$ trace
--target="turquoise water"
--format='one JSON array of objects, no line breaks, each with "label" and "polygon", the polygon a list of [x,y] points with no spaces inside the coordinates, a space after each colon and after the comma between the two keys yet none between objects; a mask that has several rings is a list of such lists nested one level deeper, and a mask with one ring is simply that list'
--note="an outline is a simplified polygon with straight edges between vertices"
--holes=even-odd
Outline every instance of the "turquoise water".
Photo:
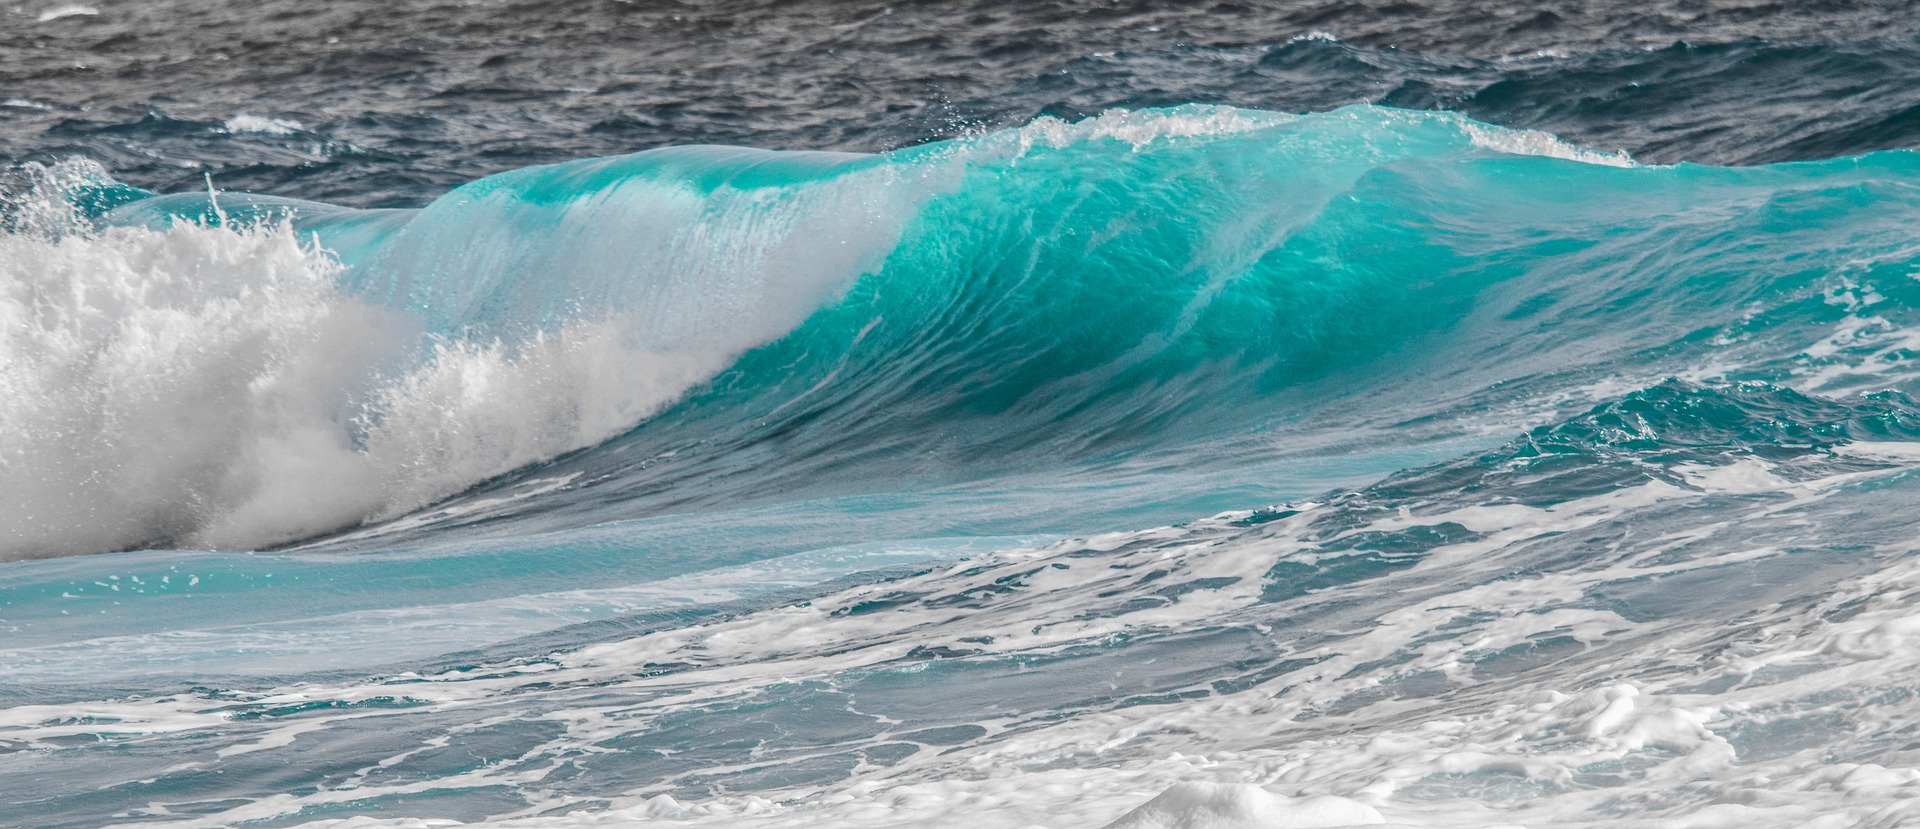
[{"label": "turquoise water", "polygon": [[[335,817],[582,820],[650,811],[733,826],[767,801],[767,825],[839,825],[869,806],[907,823],[965,815],[962,781],[1007,777],[989,823],[1045,820],[1048,786],[1083,786],[1076,825],[1098,825],[1182,779],[1227,779],[1353,799],[1408,824],[1571,820],[1613,799],[1614,815],[1686,816],[1770,773],[1820,792],[1766,814],[1784,825],[1802,804],[1867,813],[1908,801],[1866,785],[1820,789],[1807,758],[1901,769],[1912,661],[1904,656],[1907,505],[1920,412],[1912,402],[1920,162],[1908,151],[1747,167],[1645,164],[1449,114],[1363,106],[1305,115],[1189,105],[1031,124],[873,155],[689,146],[515,170],[460,186],[422,208],[365,210],[219,191],[152,196],[80,163],[40,170],[38,224],[5,236],[7,434],[0,556],[1,772],[24,784],[0,813],[67,827],[136,821],[280,827]],[[874,794],[923,784],[921,804]]]},{"label": "turquoise water", "polygon": [[[1091,474],[1145,464],[1216,470],[1310,446],[1336,452],[1477,431],[1493,437],[1579,404],[1583,387],[1648,385],[1668,376],[1777,380],[1809,375],[1828,388],[1899,386],[1901,350],[1892,345],[1913,293],[1907,235],[1913,161],[1907,152],[1742,169],[1583,163],[1574,148],[1450,116],[1364,107],[1305,117],[1218,108],[1192,108],[1031,127],[868,157],[691,147],[517,171],[464,186],[420,211],[346,211],[256,198],[226,209],[294,217],[293,227],[345,262],[344,293],[409,315],[431,338],[511,341],[615,317],[621,346],[668,354],[708,349],[737,357],[663,411],[591,450],[519,475],[585,475],[618,509],[567,520],[631,516],[671,488],[675,509],[871,489],[879,482],[914,490],[1016,474]],[[109,224],[150,224],[207,213],[204,194],[144,200],[107,214]],[[1868,327],[1832,354],[1804,351],[1849,319]]]}]

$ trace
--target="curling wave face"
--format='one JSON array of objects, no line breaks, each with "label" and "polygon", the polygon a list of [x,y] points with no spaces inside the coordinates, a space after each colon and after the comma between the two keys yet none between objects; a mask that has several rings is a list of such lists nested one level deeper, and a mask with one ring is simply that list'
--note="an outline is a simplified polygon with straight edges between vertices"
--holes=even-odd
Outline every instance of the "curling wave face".
[{"label": "curling wave face", "polygon": [[[506,173],[458,189],[423,209],[360,211],[265,197],[145,196],[78,167],[47,172],[34,220],[5,236],[8,331],[5,556],[19,558],[158,545],[258,548],[386,520],[475,488],[479,496],[527,478],[496,478],[592,446],[530,473],[589,481],[564,493],[572,526],[699,507],[875,488],[926,488],[1001,474],[1096,469],[1130,458],[1176,455],[1186,467],[1233,464],[1245,441],[1312,443],[1327,425],[1396,434],[1441,412],[1453,431],[1530,406],[1541,417],[1581,386],[1644,384],[1670,374],[1806,375],[1839,388],[1860,371],[1879,383],[1905,346],[1913,162],[1904,153],[1764,168],[1649,167],[1454,116],[1362,107],[1306,117],[1208,106],[1029,124],[1026,128],[871,156],[681,148]],[[429,528],[549,511],[551,499],[517,500]]]}]

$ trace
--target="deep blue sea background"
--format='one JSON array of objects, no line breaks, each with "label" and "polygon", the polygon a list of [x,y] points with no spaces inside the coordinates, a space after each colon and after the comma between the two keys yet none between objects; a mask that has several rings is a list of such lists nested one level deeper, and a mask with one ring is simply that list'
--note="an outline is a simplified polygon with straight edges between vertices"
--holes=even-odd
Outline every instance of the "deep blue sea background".
[{"label": "deep blue sea background", "polygon": [[1920,34],[1907,4],[1093,3],[50,3],[0,10],[0,825],[41,827],[574,825],[1150,827],[1409,825],[1897,826],[1920,818],[1914,534],[1920,294]]},{"label": "deep blue sea background", "polygon": [[[543,3],[272,4],[186,3],[9,7],[9,44],[0,59],[9,101],[3,153],[18,162],[80,155],[98,160],[127,182],[163,191],[198,188],[209,171],[222,187],[363,207],[419,205],[460,183],[514,168],[684,144],[726,144],[785,150],[879,151],[1024,123],[1045,114],[1074,120],[1109,108],[1211,103],[1288,112],[1320,111],[1357,103],[1456,111],[1493,124],[1546,130],[1584,147],[1627,150],[1643,161],[1747,164],[1842,156],[1911,145],[1916,37],[1905,3],[1343,4],[968,3],[963,5],[799,2],[625,3],[608,0],[555,9]],[[239,112],[298,122],[298,130],[232,133],[224,125]],[[85,7],[102,13],[38,18]]]}]

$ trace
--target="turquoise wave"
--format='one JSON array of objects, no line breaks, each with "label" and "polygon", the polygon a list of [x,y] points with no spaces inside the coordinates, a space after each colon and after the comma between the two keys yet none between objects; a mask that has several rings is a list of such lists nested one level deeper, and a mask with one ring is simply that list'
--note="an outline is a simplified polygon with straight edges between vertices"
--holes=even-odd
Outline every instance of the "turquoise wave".
[{"label": "turquoise wave", "polygon": [[[361,211],[222,193],[219,212],[229,219],[288,217],[343,260],[350,291],[422,318],[439,337],[525,337],[605,314],[639,315],[633,336],[658,349],[751,321],[770,330],[726,370],[620,439],[541,467],[583,472],[599,494],[579,520],[903,482],[919,488],[1007,473],[1165,464],[1230,467],[1275,444],[1508,429],[1670,376],[1811,382],[1817,388],[1902,387],[1911,355],[1903,331],[1920,299],[1911,219],[1920,208],[1920,157],[1905,151],[1758,167],[1644,166],[1454,115],[1364,107],[1306,116],[1194,106],[1033,125],[872,156],[682,147],[510,172],[457,189],[422,210]],[[109,223],[154,224],[182,217],[219,220],[204,194],[138,200],[105,214]],[[777,295],[780,312],[740,315],[736,306]]]}]

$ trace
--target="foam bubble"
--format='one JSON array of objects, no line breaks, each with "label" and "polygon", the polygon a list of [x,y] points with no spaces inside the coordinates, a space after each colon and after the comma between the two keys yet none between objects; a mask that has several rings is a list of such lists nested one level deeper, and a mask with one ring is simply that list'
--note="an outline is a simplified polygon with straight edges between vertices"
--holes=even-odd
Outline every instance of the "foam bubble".
[{"label": "foam bubble", "polygon": [[242,113],[234,116],[225,122],[224,129],[230,133],[258,133],[274,135],[289,135],[304,129],[304,125],[297,121]]}]

